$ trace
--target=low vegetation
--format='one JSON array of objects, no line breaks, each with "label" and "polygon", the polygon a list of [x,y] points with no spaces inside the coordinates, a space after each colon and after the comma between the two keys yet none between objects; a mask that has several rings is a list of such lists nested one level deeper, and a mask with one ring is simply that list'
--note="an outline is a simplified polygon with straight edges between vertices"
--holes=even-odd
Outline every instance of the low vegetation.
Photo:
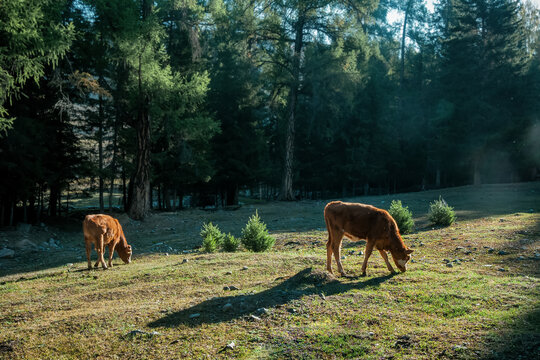
[{"label": "low vegetation", "polygon": [[[407,272],[390,276],[381,257],[375,253],[370,259],[368,277],[360,277],[364,242],[344,241],[342,255],[350,277],[334,277],[324,272],[327,236],[322,215],[325,202],[306,201],[290,203],[257,204],[257,208],[276,242],[271,252],[204,253],[193,248],[200,245],[200,223],[211,222],[236,235],[254,209],[247,205],[236,211],[186,211],[153,215],[143,224],[120,217],[128,240],[134,246],[134,261],[126,266],[115,256],[113,269],[87,271],[79,220],[70,225],[47,225],[62,248],[46,254],[30,252],[0,261],[0,359],[165,359],[169,358],[310,359],[356,358],[375,359],[537,359],[540,346],[540,207],[540,183],[526,184],[459,188],[399,195],[411,207],[417,228],[415,233],[404,236],[404,242],[415,250]],[[459,220],[448,227],[432,227],[427,216],[428,204],[441,193],[454,207]],[[346,199],[382,207],[390,202],[390,196]],[[0,243],[7,237],[15,239],[18,233],[1,230]],[[44,234],[43,226],[30,231],[32,240]],[[160,250],[164,243],[175,249]]]},{"label": "low vegetation", "polygon": [[272,248],[275,242],[275,238],[269,235],[266,224],[261,220],[259,216],[257,210],[254,215],[250,218],[244,229],[242,231],[242,236],[241,240],[243,245],[247,250],[255,252],[263,252],[268,250]]},{"label": "low vegetation", "polygon": [[452,207],[450,207],[444,199],[440,196],[439,200],[433,201],[435,202],[430,203],[429,214],[429,219],[432,224],[436,225],[445,226],[449,226],[455,222],[455,213]]},{"label": "low vegetation", "polygon": [[219,227],[210,222],[208,223],[204,223],[201,230],[200,234],[203,240],[202,243],[202,247],[203,251],[211,253],[219,249],[222,245],[226,235],[222,233]]},{"label": "low vegetation", "polygon": [[397,224],[401,234],[407,234],[411,233],[414,229],[414,222],[413,218],[412,213],[407,207],[403,207],[401,200],[393,200],[390,206],[389,211],[390,215],[393,217]]},{"label": "low vegetation", "polygon": [[237,251],[240,245],[240,239],[236,238],[233,234],[228,233],[225,237],[222,244],[222,249],[226,252],[233,252]]}]

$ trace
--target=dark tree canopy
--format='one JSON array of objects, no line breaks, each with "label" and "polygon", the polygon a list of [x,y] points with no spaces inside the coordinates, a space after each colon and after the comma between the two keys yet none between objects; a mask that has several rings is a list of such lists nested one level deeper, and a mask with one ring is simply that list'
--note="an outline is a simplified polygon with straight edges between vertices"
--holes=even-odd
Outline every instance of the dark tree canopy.
[{"label": "dark tree canopy", "polygon": [[468,184],[538,180],[540,171],[538,136],[540,132],[540,11],[531,2],[506,0],[374,1],[291,1],[245,0],[175,1],[171,0],[27,1],[0,1],[0,170],[0,225],[39,221],[40,217],[64,214],[71,195],[99,193],[99,209],[119,207],[135,219],[143,219],[151,209],[173,210],[183,206],[237,206],[241,190],[264,199],[320,198],[389,193]]}]

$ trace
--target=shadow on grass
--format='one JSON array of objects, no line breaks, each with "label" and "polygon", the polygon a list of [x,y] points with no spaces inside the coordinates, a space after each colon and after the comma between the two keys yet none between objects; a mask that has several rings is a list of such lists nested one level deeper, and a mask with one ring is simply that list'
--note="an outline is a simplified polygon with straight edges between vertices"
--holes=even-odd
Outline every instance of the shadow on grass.
[{"label": "shadow on grass", "polygon": [[482,360],[533,359],[540,359],[540,307],[525,313],[522,316],[511,319],[512,325],[511,325],[499,331],[492,332],[486,336],[486,347],[483,352],[484,353],[477,358]]},{"label": "shadow on grass", "polygon": [[267,290],[254,294],[233,295],[209,299],[191,307],[165,316],[148,324],[149,327],[173,327],[181,325],[196,326],[203,324],[225,322],[253,314],[260,315],[259,309],[269,309],[281,306],[305,296],[322,294],[326,296],[343,293],[353,289],[361,289],[371,287],[376,287],[396,275],[390,275],[364,280],[360,277],[346,277],[350,280],[360,280],[349,282],[341,282],[328,273],[320,271],[313,271],[311,267],[307,268]]}]

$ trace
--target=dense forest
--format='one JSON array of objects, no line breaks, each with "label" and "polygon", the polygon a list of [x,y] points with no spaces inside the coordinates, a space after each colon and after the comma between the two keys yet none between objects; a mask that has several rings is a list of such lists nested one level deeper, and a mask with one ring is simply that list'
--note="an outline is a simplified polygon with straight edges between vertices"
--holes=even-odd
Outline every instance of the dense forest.
[{"label": "dense forest", "polygon": [[237,205],[240,190],[265,199],[323,198],[412,191],[457,185],[538,180],[540,173],[540,13],[536,2],[501,0],[272,0],[1,0],[0,11],[0,225],[39,221],[42,216],[56,216],[64,212],[65,200],[82,188],[99,193],[101,211],[118,205],[111,195],[121,193],[122,207],[133,219],[143,219],[151,209],[177,209],[189,195],[190,206]]}]

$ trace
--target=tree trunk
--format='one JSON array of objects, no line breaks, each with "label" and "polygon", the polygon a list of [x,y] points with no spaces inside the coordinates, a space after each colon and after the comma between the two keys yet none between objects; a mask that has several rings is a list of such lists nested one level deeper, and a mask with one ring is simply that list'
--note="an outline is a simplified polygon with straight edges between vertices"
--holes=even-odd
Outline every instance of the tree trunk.
[{"label": "tree trunk", "polygon": [[479,168],[479,160],[475,160],[474,162],[473,173],[473,184],[476,185],[481,185],[481,176]]},{"label": "tree trunk", "polygon": [[103,196],[104,192],[103,164],[103,127],[104,117],[103,100],[102,95],[99,95],[99,113],[98,144],[98,150],[99,174],[98,172],[99,178],[99,205],[100,213],[103,213],[104,207],[104,200]]},{"label": "tree trunk", "polygon": [[408,0],[407,4],[404,17],[402,33],[401,46],[401,61],[400,76],[401,86],[403,86],[404,79],[405,65],[405,46],[406,34],[406,30],[409,14],[413,0]]},{"label": "tree trunk", "polygon": [[110,176],[109,197],[108,201],[109,205],[109,211],[112,211],[113,204],[114,188],[114,183],[116,176],[116,165],[117,149],[118,127],[118,121],[119,123],[118,116],[115,121],[114,131],[113,138],[113,147],[112,151],[113,151],[112,159],[110,167]]},{"label": "tree trunk", "polygon": [[10,216],[9,225],[9,226],[13,226],[14,222],[14,214],[15,202],[11,202]]},{"label": "tree trunk", "polygon": [[294,151],[295,131],[296,105],[298,94],[300,79],[300,67],[301,55],[303,44],[303,35],[305,19],[303,14],[300,14],[296,24],[295,44],[294,46],[292,74],[293,78],[291,84],[289,103],[289,109],[287,127],[285,150],[284,172],[283,174],[282,185],[279,200],[286,201],[294,200],[293,187],[293,171]]},{"label": "tree trunk", "polygon": [[57,210],[58,196],[59,190],[57,185],[51,185],[50,188],[49,210],[49,215],[54,218],[57,214]]},{"label": "tree trunk", "polygon": [[[136,220],[143,220],[147,215],[151,207],[150,198],[150,147],[151,143],[150,130],[149,103],[148,95],[143,92],[142,81],[142,54],[139,54],[138,65],[138,110],[136,127],[137,137],[137,151],[135,172],[131,178],[130,185],[130,198],[129,203],[128,216]],[[152,2],[147,0],[142,0],[142,16],[144,21],[151,12],[152,6]]]},{"label": "tree trunk", "polygon": [[145,103],[140,106],[137,122],[137,148],[136,167],[135,172],[130,181],[130,197],[128,214],[132,219],[141,220],[146,217],[150,209],[150,124],[148,111]]},{"label": "tree trunk", "polygon": [[227,187],[226,200],[226,204],[227,206],[236,205],[238,204],[238,185],[236,184],[228,184]]}]

